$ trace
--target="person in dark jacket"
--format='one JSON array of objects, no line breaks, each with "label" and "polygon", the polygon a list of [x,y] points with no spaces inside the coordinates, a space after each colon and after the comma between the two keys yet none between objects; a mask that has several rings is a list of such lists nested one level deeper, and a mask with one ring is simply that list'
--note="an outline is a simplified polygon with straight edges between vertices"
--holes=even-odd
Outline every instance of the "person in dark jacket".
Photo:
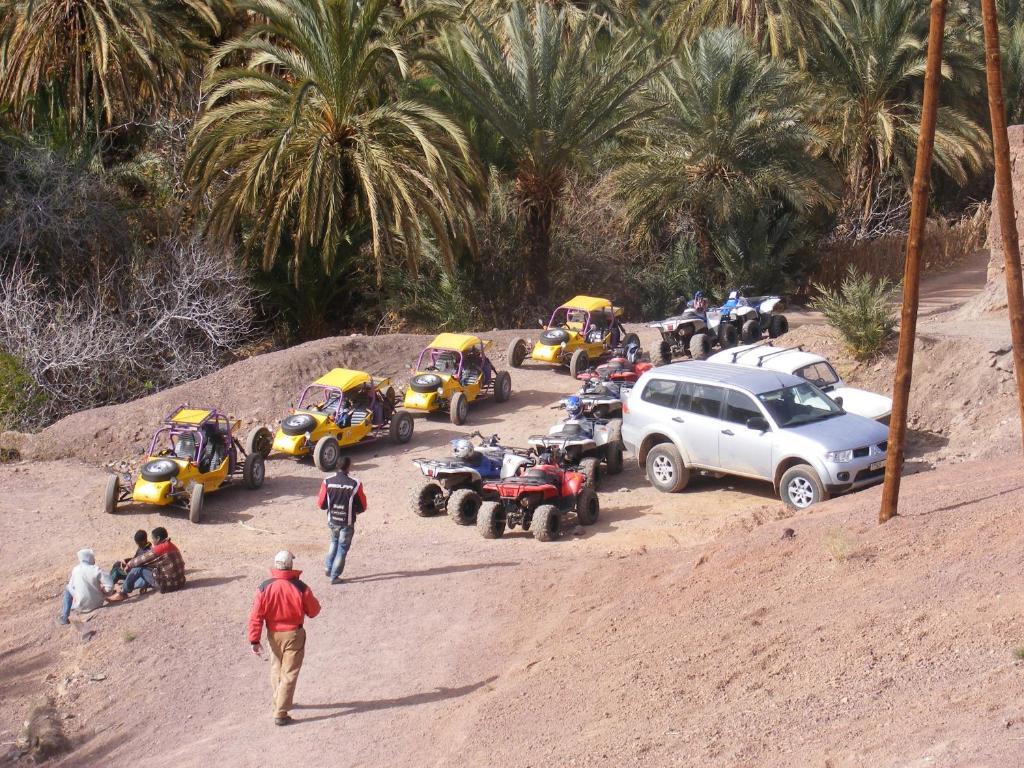
[{"label": "person in dark jacket", "polygon": [[260,640],[264,623],[272,657],[271,676],[275,724],[281,726],[289,724],[294,720],[288,715],[293,703],[294,692],[304,656],[306,636],[303,624],[306,617],[313,618],[319,614],[321,606],[310,588],[299,579],[301,571],[293,570],[293,555],[286,549],[276,555],[269,579],[261,583],[254,599],[248,622],[248,637],[253,653],[258,656],[262,655]]},{"label": "person in dark jacket", "polygon": [[118,583],[123,581],[127,578],[127,573],[125,567],[130,560],[141,556],[151,551],[152,545],[149,540],[149,536],[145,530],[139,528],[134,535],[134,542],[136,546],[135,554],[131,557],[116,562],[112,567],[110,573],[112,583]]},{"label": "person in dark jacket", "polygon": [[368,508],[362,483],[348,474],[351,464],[350,458],[346,456],[341,458],[337,466],[338,471],[323,481],[318,496],[318,507],[326,512],[331,541],[324,565],[325,573],[331,580],[331,584],[340,584],[347,556],[354,534],[356,517]]}]

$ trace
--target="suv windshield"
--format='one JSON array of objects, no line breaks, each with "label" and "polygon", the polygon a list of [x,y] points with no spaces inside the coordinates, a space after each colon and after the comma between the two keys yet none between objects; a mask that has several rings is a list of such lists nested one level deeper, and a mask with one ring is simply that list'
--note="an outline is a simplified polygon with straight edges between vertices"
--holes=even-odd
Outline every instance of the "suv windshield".
[{"label": "suv windshield", "polygon": [[843,410],[812,384],[804,383],[760,394],[758,398],[766,408],[780,428],[792,427],[825,419],[842,414]]}]

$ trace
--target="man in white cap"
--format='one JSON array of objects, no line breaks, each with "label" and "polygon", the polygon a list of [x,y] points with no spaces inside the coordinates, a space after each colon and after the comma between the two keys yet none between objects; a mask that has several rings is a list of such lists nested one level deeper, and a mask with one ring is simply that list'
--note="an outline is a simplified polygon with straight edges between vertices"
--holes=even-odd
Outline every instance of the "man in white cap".
[{"label": "man in white cap", "polygon": [[313,618],[319,614],[321,606],[309,587],[299,579],[301,571],[293,570],[293,554],[283,549],[275,557],[271,577],[260,584],[253,603],[248,624],[248,637],[253,653],[259,657],[262,653],[260,642],[263,625],[266,624],[268,645],[272,656],[271,676],[275,724],[281,726],[290,724],[293,720],[289,715],[299,672],[303,661],[306,635],[303,625],[305,617]]},{"label": "man in white cap", "polygon": [[93,549],[83,549],[78,551],[78,563],[72,570],[69,581],[63,593],[62,608],[58,618],[59,623],[63,625],[69,624],[69,616],[72,609],[79,613],[86,613],[102,606],[110,591],[103,583],[103,572],[96,564]]}]

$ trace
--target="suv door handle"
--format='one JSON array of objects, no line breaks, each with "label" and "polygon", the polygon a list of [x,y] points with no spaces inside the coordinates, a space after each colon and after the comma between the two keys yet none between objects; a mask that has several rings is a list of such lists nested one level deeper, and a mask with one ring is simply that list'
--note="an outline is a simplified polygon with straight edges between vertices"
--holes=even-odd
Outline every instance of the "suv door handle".
[{"label": "suv door handle", "polygon": [[720,432],[725,435],[732,436],[734,435],[734,432],[730,429],[725,429]]},{"label": "suv door handle", "polygon": [[673,418],[672,416],[672,421],[679,423],[684,423],[684,419],[678,416],[674,416]]}]

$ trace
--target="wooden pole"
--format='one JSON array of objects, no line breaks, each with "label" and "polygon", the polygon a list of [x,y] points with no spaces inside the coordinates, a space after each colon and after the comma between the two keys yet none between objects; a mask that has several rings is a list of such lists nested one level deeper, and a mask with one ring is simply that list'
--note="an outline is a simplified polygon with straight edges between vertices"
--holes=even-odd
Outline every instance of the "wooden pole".
[{"label": "wooden pole", "polygon": [[893,390],[893,399],[882,502],[878,522],[884,523],[896,515],[903,464],[918,308],[922,242],[927,214],[929,185],[937,115],[946,9],[946,0],[931,0],[929,36],[921,120],[911,201],[911,210],[903,286],[903,296],[897,364]]},{"label": "wooden pole", "polygon": [[1020,418],[1024,437],[1024,285],[1015,210],[1002,76],[997,11],[995,0],[982,0],[981,4],[985,39],[987,80],[992,132],[995,175],[995,198],[1002,236],[1015,375],[1017,383]]}]

